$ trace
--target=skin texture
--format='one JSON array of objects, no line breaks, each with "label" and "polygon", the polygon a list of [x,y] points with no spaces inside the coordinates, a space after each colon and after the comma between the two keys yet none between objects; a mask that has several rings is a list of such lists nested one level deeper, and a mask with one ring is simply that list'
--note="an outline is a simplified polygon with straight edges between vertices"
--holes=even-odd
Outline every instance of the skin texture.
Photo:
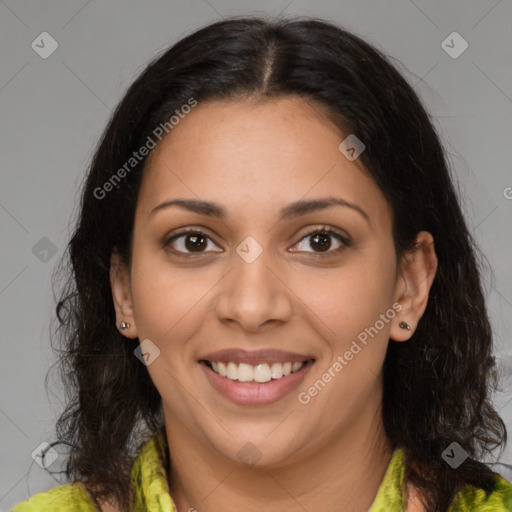
[{"label": "skin texture", "polygon": [[[172,464],[170,478],[171,494],[181,512],[193,507],[201,512],[224,510],[256,510],[264,503],[266,511],[368,511],[393,453],[381,421],[382,367],[389,338],[398,342],[408,341],[424,311],[438,264],[431,234],[419,232],[417,248],[397,263],[392,237],[392,211],[381,191],[357,161],[350,162],[337,148],[346,135],[328,121],[320,106],[296,96],[259,103],[249,100],[212,101],[197,105],[155,149],[147,162],[136,209],[131,268],[126,268],[114,253],[111,262],[111,281],[117,321],[131,324],[123,333],[127,338],[151,339],[161,353],[147,368],[161,396]],[[315,363],[298,389],[272,405],[239,407],[211,387],[198,360],[208,352],[235,347],[250,350],[274,348],[315,357]],[[306,406],[298,402],[298,392],[307,390],[351,345],[359,333],[376,322],[397,301],[403,307]],[[354,203],[367,213],[368,219],[350,207],[334,206],[289,220],[278,221],[279,210],[294,201],[338,197]],[[222,220],[173,207],[149,214],[159,203],[178,198],[203,199],[221,204],[228,212]],[[162,247],[178,228],[199,228],[208,235],[207,244],[190,258],[177,256],[172,250],[187,254],[186,235]],[[352,241],[347,247],[331,236],[331,250],[323,252],[308,233],[324,226],[337,230]],[[263,248],[259,258],[248,264],[235,250],[250,235]],[[252,466],[243,465],[237,453],[250,441],[262,457]],[[398,328],[401,320],[411,325],[411,331]]]}]

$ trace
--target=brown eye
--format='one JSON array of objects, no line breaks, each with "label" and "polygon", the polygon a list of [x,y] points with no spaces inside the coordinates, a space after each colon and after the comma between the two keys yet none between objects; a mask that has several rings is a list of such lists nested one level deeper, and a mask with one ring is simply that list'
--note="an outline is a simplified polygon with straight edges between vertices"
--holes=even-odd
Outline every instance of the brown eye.
[{"label": "brown eye", "polygon": [[[351,244],[349,239],[332,229],[326,228],[321,228],[308,233],[302,237],[297,246],[302,246],[302,249],[293,250],[292,252],[311,252],[314,254],[320,254],[324,253],[331,254],[340,252]],[[333,239],[335,239],[334,243],[338,245],[332,250],[330,250],[333,243]],[[313,251],[307,251],[308,248],[313,249]]]},{"label": "brown eye", "polygon": [[190,251],[196,251],[196,250],[200,251],[204,249],[207,245],[206,237],[200,234],[190,234],[185,236],[185,242],[184,244],[186,249]]},{"label": "brown eye", "polygon": [[330,248],[331,244],[330,236],[329,234],[321,233],[317,233],[319,234],[312,235],[312,237],[310,241],[310,244],[312,248],[317,247],[323,252],[327,251]]},{"label": "brown eye", "polygon": [[163,243],[164,247],[171,246],[171,251],[177,254],[182,255],[192,254],[194,253],[199,254],[211,251],[204,250],[208,247],[209,242],[213,243],[208,235],[207,235],[201,231],[195,230],[189,230],[176,234],[165,242]]}]

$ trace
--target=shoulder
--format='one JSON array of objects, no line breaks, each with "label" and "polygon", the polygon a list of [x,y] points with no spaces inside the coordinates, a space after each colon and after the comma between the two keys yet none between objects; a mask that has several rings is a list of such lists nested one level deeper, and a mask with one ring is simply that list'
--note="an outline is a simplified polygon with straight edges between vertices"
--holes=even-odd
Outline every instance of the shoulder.
[{"label": "shoulder", "polygon": [[9,512],[99,512],[99,509],[81,482],[79,482],[56,486],[48,491],[36,494],[28,500],[18,504]]},{"label": "shoulder", "polygon": [[[512,512],[512,483],[503,478],[500,474],[494,473],[494,486],[491,492],[487,494],[483,489],[468,485],[465,486],[457,492],[448,509],[447,512]],[[420,501],[421,492],[416,488],[410,484],[406,484],[406,512],[426,512],[421,500]]]},{"label": "shoulder", "polygon": [[494,489],[487,495],[483,489],[478,489],[472,486],[468,486],[457,493],[450,507],[448,512],[508,512],[512,511],[512,484],[498,474],[495,474],[495,482]]}]

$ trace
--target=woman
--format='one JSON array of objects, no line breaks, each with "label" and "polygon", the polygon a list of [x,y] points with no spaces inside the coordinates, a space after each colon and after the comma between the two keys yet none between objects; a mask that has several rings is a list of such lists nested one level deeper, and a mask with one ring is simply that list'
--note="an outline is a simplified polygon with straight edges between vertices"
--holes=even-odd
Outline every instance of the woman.
[{"label": "woman", "polygon": [[58,422],[59,439],[73,445],[68,466],[70,482],[15,507],[14,512],[49,510],[157,511],[282,510],[378,512],[512,511],[512,485],[477,460],[506,441],[506,427],[492,405],[492,339],[472,240],[461,211],[438,137],[417,95],[384,56],[357,37],[329,23],[313,19],[270,21],[260,18],[235,18],[212,24],[181,40],[149,65],[125,94],[99,145],[85,183],[78,226],[70,243],[72,279],[57,309],[65,343],[64,374],[71,386],[70,404]]}]

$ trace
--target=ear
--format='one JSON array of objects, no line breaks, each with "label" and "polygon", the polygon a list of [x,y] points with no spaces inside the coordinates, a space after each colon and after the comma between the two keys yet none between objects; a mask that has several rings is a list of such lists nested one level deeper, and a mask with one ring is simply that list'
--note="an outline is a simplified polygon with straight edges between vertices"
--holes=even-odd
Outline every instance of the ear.
[{"label": "ear", "polygon": [[[429,293],[437,271],[438,261],[434,246],[433,236],[428,231],[422,231],[417,234],[414,248],[406,253],[402,258],[395,287],[395,301],[401,304],[402,308],[392,321],[390,333],[390,338],[399,342],[408,340],[412,335],[427,306]],[[405,322],[410,326],[410,330],[399,327],[400,322]]]},{"label": "ear", "polygon": [[[121,333],[128,338],[133,338],[137,337],[137,330],[135,322],[131,291],[130,274],[126,264],[122,260],[119,254],[114,251],[111,256],[110,263],[110,280],[114,305],[116,312],[116,326]],[[120,325],[121,321],[129,324],[129,328],[121,330]]]}]

